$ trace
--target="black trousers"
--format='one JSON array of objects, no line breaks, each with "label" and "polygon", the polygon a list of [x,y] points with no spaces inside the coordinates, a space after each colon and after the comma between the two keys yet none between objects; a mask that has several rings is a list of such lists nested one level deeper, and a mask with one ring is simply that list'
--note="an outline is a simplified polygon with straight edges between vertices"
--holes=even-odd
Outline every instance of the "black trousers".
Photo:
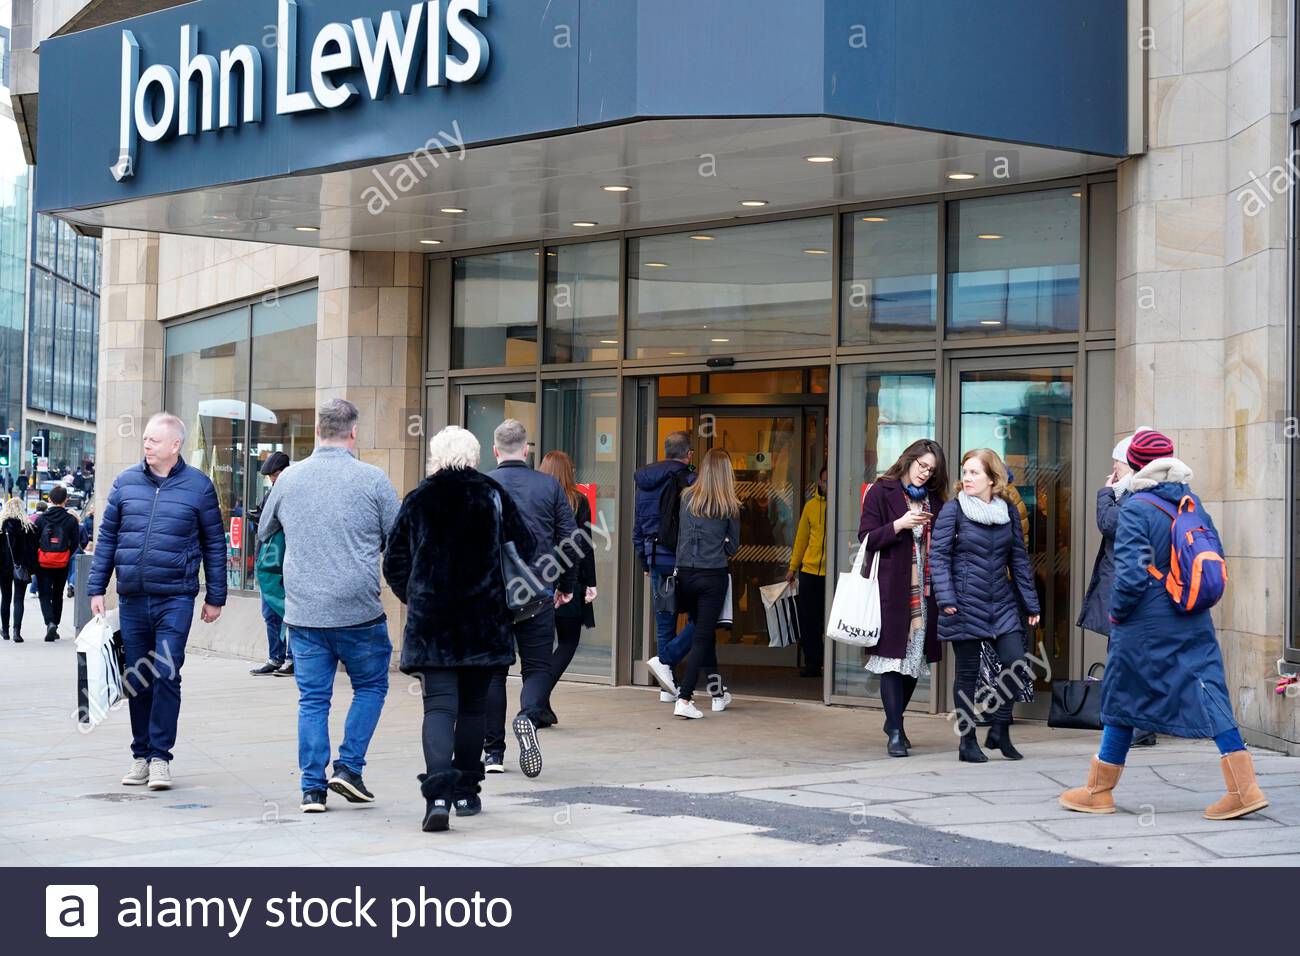
[{"label": "black trousers", "polygon": [[796,602],[800,634],[800,643],[806,669],[812,671],[820,670],[823,662],[825,612],[825,576],[812,574],[800,571],[798,576],[799,586]]},{"label": "black trousers", "polygon": [[61,622],[64,598],[64,591],[68,578],[68,568],[40,568],[36,575],[39,599],[44,621],[47,627],[58,626]]},{"label": "black trousers", "polygon": [[[1019,630],[997,636],[993,642],[1002,667],[995,681],[998,703],[996,709],[983,711],[990,716],[992,724],[1010,724],[1015,695],[1024,681],[1032,679],[1027,667],[1019,664],[1027,655],[1023,633]],[[975,698],[978,679],[981,640],[961,640],[952,642],[956,660],[954,683],[954,695],[955,709],[966,715],[972,726],[979,717],[974,711],[974,705],[985,703]]]},{"label": "black trousers", "polygon": [[727,569],[696,569],[679,567],[677,571],[678,581],[677,589],[678,611],[686,613],[694,627],[691,648],[685,660],[682,680],[679,684],[679,697],[684,700],[692,700],[702,670],[708,674],[708,690],[711,695],[722,695],[724,687],[718,668],[716,649],[716,629],[726,595],[729,573]]},{"label": "black trousers", "polygon": [[11,574],[0,572],[0,618],[3,622],[3,628],[7,633],[9,629],[10,611],[12,604],[13,634],[21,634],[22,623],[24,614],[24,605],[28,584],[16,580]]},{"label": "black trousers", "polygon": [[423,706],[422,742],[427,772],[431,774],[452,769],[459,770],[461,775],[455,791],[456,799],[477,794],[484,776],[484,767],[482,761],[487,694],[494,667],[466,667],[422,670]]},{"label": "black trousers", "polygon": [[[525,715],[536,722],[543,711],[552,686],[550,677],[552,652],[555,641],[555,617],[553,609],[549,608],[537,616],[513,626],[523,682],[518,713]],[[494,669],[488,691],[487,706],[487,722],[484,749],[488,754],[503,755],[505,750],[506,681],[508,667]]]},{"label": "black trousers", "polygon": [[[555,621],[556,642],[551,656],[549,668],[549,683],[542,705],[544,709],[551,709],[550,694],[571,663],[579,645],[583,622],[581,617],[573,618],[556,616]],[[579,596],[575,593],[574,601],[580,600]]]}]

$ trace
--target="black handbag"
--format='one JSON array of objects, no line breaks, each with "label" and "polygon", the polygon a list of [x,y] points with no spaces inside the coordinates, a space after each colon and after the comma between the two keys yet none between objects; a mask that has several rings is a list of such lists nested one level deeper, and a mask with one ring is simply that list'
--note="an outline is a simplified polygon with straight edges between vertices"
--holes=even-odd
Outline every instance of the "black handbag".
[{"label": "black handbag", "polygon": [[1092,677],[1093,671],[1099,667],[1103,667],[1102,663],[1095,663],[1089,670],[1086,679],[1079,681],[1054,681],[1052,685],[1052,696],[1048,722],[1049,727],[1060,729],[1101,730],[1101,696],[1102,682]]},{"label": "black handbag", "polygon": [[500,566],[507,609],[515,624],[536,617],[553,604],[553,599],[544,593],[539,594],[536,575],[519,554],[516,545],[505,537],[502,503],[498,492],[492,491],[497,514],[497,533],[500,557]]},{"label": "black handbag", "polygon": [[654,613],[677,614],[677,573],[675,568],[672,574],[662,578],[659,587],[652,587],[652,604]]},{"label": "black handbag", "polygon": [[12,576],[15,581],[22,584],[26,584],[30,582],[32,576],[30,570],[14,555],[12,547],[12,539],[9,534],[5,534],[6,543],[12,568]]}]

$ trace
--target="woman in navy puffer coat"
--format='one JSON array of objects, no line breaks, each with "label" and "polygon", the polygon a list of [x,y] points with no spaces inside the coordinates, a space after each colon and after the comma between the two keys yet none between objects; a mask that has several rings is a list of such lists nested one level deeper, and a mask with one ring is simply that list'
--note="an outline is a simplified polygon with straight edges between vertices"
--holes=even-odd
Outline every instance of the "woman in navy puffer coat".
[{"label": "woman in navy puffer coat", "polygon": [[1171,568],[1171,521],[1180,508],[1195,509],[1201,526],[1219,536],[1210,517],[1189,487],[1192,470],[1173,455],[1173,443],[1161,433],[1149,431],[1135,434],[1128,451],[1128,464],[1137,471],[1129,483],[1134,493],[1121,506],[1114,551],[1115,577],[1110,610],[1111,640],[1101,699],[1102,739],[1098,754],[1093,758],[1087,784],[1062,793],[1059,803],[1067,809],[1093,813],[1114,813],[1113,790],[1120,777],[1136,726],[1183,738],[1213,738],[1219,750],[1227,794],[1204,811],[1207,819],[1222,820],[1245,816],[1269,805],[1256,782],[1253,763],[1239,732],[1226,686],[1221,654],[1209,607],[1189,613],[1177,609],[1163,583]]},{"label": "woman in navy puffer coat", "polygon": [[[1026,656],[1025,618],[1032,628],[1038,623],[1040,608],[1027,555],[1020,518],[1006,499],[1007,471],[999,456],[990,449],[975,449],[963,455],[958,497],[943,506],[935,523],[932,540],[931,567],[937,604],[941,610],[938,639],[953,643],[956,660],[954,690],[961,740],[958,759],[968,762],[986,762],[976,738],[976,712],[995,708],[986,746],[999,749],[1008,760],[1022,757],[1012,745],[1008,731],[1015,694],[1032,675]],[[1000,690],[994,701],[974,701],[979,670],[981,642],[993,642],[1002,667],[995,683]]]}]

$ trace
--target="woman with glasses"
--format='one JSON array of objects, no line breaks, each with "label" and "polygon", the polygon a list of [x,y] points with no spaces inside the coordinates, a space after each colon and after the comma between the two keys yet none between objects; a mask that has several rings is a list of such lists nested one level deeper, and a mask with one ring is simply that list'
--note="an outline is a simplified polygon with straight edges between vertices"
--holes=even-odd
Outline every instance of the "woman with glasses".
[{"label": "woman with glasses", "polygon": [[865,668],[879,676],[881,697],[886,716],[884,726],[889,756],[908,757],[911,744],[904,731],[903,716],[920,677],[928,673],[928,665],[939,662],[942,653],[937,636],[938,615],[929,574],[930,521],[944,504],[949,480],[943,449],[930,438],[913,442],[867,493],[863,504],[858,537],[866,546],[864,574],[868,574],[876,554],[880,558],[878,575],[881,603],[881,636]]}]

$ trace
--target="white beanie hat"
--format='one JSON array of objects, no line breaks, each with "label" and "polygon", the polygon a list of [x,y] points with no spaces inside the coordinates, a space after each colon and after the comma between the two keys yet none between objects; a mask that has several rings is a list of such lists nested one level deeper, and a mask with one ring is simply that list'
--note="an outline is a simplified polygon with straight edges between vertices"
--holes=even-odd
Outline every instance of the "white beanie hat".
[{"label": "white beanie hat", "polygon": [[1139,433],[1152,430],[1150,426],[1139,426],[1136,430],[1134,434],[1121,440],[1114,448],[1112,454],[1112,459],[1117,461],[1126,462],[1130,444],[1135,436]]}]

